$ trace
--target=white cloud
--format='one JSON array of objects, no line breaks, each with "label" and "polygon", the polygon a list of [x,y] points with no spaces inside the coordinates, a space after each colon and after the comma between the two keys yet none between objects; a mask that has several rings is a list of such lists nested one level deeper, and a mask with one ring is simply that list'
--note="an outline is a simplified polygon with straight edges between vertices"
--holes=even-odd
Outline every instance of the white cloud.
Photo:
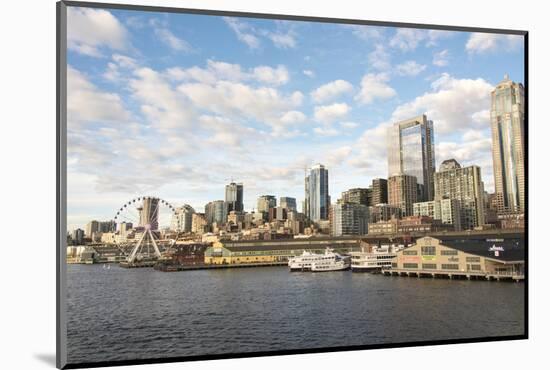
[{"label": "white cloud", "polygon": [[330,137],[331,136],[336,136],[340,134],[340,132],[334,128],[330,127],[315,127],[313,130],[315,134],[319,135],[320,136]]},{"label": "white cloud", "polygon": [[399,75],[406,76],[416,76],[420,73],[426,69],[426,65],[423,65],[419,64],[415,61],[410,60],[400,64],[396,66],[396,70]]},{"label": "white cloud", "polygon": [[426,38],[426,32],[422,30],[411,28],[398,28],[395,34],[390,41],[390,46],[399,49],[404,52],[411,51],[416,49],[420,42]]},{"label": "white cloud", "polygon": [[382,100],[389,99],[397,95],[396,91],[386,83],[389,79],[388,75],[383,73],[377,74],[370,73],[363,76],[361,83],[361,89],[359,93],[355,96],[355,100],[362,104],[370,104],[374,102],[374,100]]},{"label": "white cloud", "polygon": [[449,51],[446,49],[439,52],[434,53],[433,59],[433,63],[435,66],[442,67],[447,66],[449,62]]},{"label": "white cloud", "polygon": [[171,31],[166,28],[155,28],[154,31],[157,36],[161,41],[172,49],[176,51],[190,52],[192,49],[190,44],[185,40],[174,35]]},{"label": "white cloud", "polygon": [[325,162],[329,167],[336,167],[341,165],[345,160],[349,158],[353,151],[352,147],[348,146],[343,146],[329,151],[326,157]]},{"label": "white cloud", "polygon": [[369,26],[365,25],[343,25],[344,28],[350,29],[353,35],[362,40],[366,41],[379,40],[382,36],[382,32],[380,27]]},{"label": "white cloud", "polygon": [[358,123],[349,121],[345,121],[347,122],[339,122],[340,126],[346,129],[353,129],[358,127],[359,125]]},{"label": "white cloud", "polygon": [[384,45],[380,44],[377,44],[372,52],[368,54],[368,61],[370,66],[375,69],[381,71],[386,71],[391,68],[390,59],[390,55],[387,51]]},{"label": "white cloud", "polygon": [[485,33],[472,33],[469,38],[465,46],[466,51],[470,53],[483,53],[499,51],[510,51],[517,50],[522,45],[523,37],[518,35],[509,35]]},{"label": "white cloud", "polygon": [[116,50],[124,50],[128,48],[128,33],[124,26],[110,12],[100,9],[69,7],[67,10],[67,41],[69,49],[88,56],[99,57],[103,56],[100,48],[108,48]]},{"label": "white cloud", "polygon": [[295,48],[297,43],[295,37],[293,33],[289,32],[290,33],[269,33],[267,37],[273,42],[276,47],[284,49],[291,48]]},{"label": "white cloud", "polygon": [[307,76],[308,77],[312,78],[315,77],[315,73],[311,70],[303,70],[303,74]]},{"label": "white cloud", "polygon": [[457,79],[447,74],[443,74],[440,78],[432,83],[432,91],[418,97],[411,101],[397,107],[392,114],[392,121],[397,121],[409,118],[419,114],[426,113],[429,119],[433,120],[436,134],[449,134],[473,128],[485,127],[488,123],[481,120],[483,116],[487,117],[487,109],[490,105],[490,93],[493,89],[492,85],[480,78],[476,79]]},{"label": "white cloud", "polygon": [[342,118],[346,116],[352,108],[345,103],[333,103],[335,104],[320,106],[316,106],[314,109],[314,116],[316,120],[320,122],[329,123]]},{"label": "white cloud", "polygon": [[285,66],[279,65],[276,69],[266,66],[261,66],[254,68],[253,73],[254,76],[257,81],[275,85],[279,85],[286,84],[289,80],[289,75],[288,71]]},{"label": "white cloud", "polygon": [[339,79],[328,83],[323,85],[311,92],[311,96],[316,103],[322,103],[336,98],[343,94],[350,93],[353,91],[353,85],[347,81]]},{"label": "white cloud", "polygon": [[130,114],[125,110],[122,100],[118,94],[101,91],[98,87],[91,83],[82,73],[70,66],[67,67],[67,110],[69,126],[73,126],[82,123],[112,122],[119,123],[125,122],[130,118]]},{"label": "white cloud", "polygon": [[224,20],[229,27],[233,30],[239,40],[247,45],[249,48],[254,49],[258,48],[260,46],[260,42],[259,38],[254,35],[254,31],[252,27],[246,23],[238,20],[237,18],[229,17],[224,17]]},{"label": "white cloud", "polygon": [[438,41],[442,39],[447,39],[457,34],[455,31],[434,30],[430,30],[428,31],[427,32],[427,39],[426,46],[429,47],[437,46],[438,45]]},{"label": "white cloud", "polygon": [[281,117],[280,121],[285,124],[290,124],[301,123],[305,121],[307,117],[306,118],[305,114],[299,111],[289,111],[284,113]]},{"label": "white cloud", "polygon": [[253,80],[260,83],[264,83],[272,85],[282,85],[287,83],[290,79],[288,70],[285,66],[280,65],[275,68],[267,66],[258,66],[247,71],[243,70],[240,65],[218,61],[208,60],[206,68],[201,68],[196,66],[185,69],[177,67],[170,68],[165,72],[170,78],[179,81],[194,81],[209,84],[214,84],[220,81],[228,81],[237,82]]}]

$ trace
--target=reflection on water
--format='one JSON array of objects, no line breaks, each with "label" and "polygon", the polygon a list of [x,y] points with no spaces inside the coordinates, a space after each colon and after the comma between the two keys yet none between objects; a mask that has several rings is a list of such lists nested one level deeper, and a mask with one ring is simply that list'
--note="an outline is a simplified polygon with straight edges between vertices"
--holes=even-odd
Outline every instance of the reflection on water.
[{"label": "reflection on water", "polygon": [[519,335],[524,333],[524,285],[520,283],[419,279],[344,272],[318,273],[290,273],[283,267],[192,271],[165,273],[149,269],[122,269],[114,265],[104,270],[101,265],[68,265],[68,350],[70,363],[277,350],[327,347],[510,335]]}]

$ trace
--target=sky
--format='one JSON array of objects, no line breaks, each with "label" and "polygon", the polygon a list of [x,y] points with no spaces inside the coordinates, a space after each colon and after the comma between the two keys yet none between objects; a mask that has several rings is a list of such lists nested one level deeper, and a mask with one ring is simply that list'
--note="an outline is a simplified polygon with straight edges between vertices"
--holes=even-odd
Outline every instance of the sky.
[{"label": "sky", "polygon": [[67,134],[67,179],[68,229],[82,228],[91,220],[110,220],[127,200],[144,195],[160,197],[176,207],[187,203],[200,213],[208,201],[223,199],[225,185],[232,181],[244,183],[244,210],[255,209],[258,195],[294,196],[300,206],[304,196],[304,168],[321,162],[329,169],[329,192],[334,202],[347,188],[368,187],[374,178],[387,178],[386,131],[392,123],[424,113],[434,122],[436,169],[444,159],[454,158],[464,165],[480,165],[486,191],[494,191],[490,131],[490,93],[507,73],[513,81],[523,83],[524,51],[523,36],[278,20],[68,7]]}]

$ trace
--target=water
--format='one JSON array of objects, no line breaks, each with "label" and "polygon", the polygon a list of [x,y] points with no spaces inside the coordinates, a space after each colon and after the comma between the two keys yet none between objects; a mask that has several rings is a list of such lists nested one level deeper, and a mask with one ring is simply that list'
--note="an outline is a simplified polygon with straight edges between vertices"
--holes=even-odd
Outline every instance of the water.
[{"label": "water", "polygon": [[510,335],[524,334],[524,285],[520,283],[419,279],[344,272],[316,273],[289,273],[286,267],[189,271],[170,273],[159,272],[152,269],[125,269],[112,265],[110,270],[101,265],[68,265],[68,355],[70,363],[280,350],[297,349]]}]

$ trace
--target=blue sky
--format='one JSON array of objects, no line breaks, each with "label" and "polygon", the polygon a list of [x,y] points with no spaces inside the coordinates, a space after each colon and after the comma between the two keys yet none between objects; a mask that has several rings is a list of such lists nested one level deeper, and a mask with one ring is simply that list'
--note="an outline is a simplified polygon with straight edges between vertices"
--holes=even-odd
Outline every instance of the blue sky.
[{"label": "blue sky", "polygon": [[519,36],[257,19],[80,8],[68,9],[68,228],[82,227],[91,219],[111,219],[124,202],[139,194],[159,196],[176,206],[188,203],[201,213],[209,200],[224,199],[224,185],[232,179],[244,183],[245,209],[255,208],[257,195],[295,196],[299,204],[303,199],[303,168],[320,162],[328,166],[330,195],[334,201],[342,191],[352,187],[367,187],[373,178],[387,176],[386,131],[390,123],[424,113],[434,121],[437,166],[445,159],[454,157],[463,165],[477,164],[481,167],[486,190],[493,191],[489,112],[491,91],[507,72],[512,80],[523,83],[523,38]]}]

